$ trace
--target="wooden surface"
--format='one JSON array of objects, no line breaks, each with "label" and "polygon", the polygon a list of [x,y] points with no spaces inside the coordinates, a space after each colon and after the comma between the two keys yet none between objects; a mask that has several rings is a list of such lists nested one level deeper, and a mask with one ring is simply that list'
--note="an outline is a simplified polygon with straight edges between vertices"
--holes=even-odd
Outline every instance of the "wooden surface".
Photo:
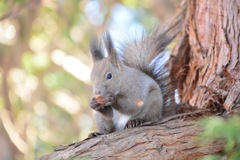
[{"label": "wooden surface", "polygon": [[132,129],[127,129],[123,131],[101,136],[96,138],[80,142],[75,143],[68,146],[60,146],[55,149],[59,150],[39,158],[39,160],[46,160],[75,159],[110,159],[108,160],[117,159],[139,159],[150,160],[154,159],[169,160],[175,159],[176,160],[191,160],[195,158],[214,153],[216,153],[222,150],[222,143],[209,143],[204,145],[200,145],[193,136],[197,135],[201,130],[200,126],[196,124],[191,120],[178,119],[174,120],[171,120],[159,125],[155,126],[148,126]]},{"label": "wooden surface", "polygon": [[219,109],[219,106],[223,105],[225,110],[230,110],[236,106],[240,101],[240,31],[240,0],[233,0],[229,1],[225,0],[196,0],[194,1],[188,0],[188,10],[186,16],[186,21],[182,33],[178,38],[178,43],[173,53],[173,66],[171,75],[176,81],[182,102],[190,104],[190,105],[200,109],[210,107],[214,109]]}]

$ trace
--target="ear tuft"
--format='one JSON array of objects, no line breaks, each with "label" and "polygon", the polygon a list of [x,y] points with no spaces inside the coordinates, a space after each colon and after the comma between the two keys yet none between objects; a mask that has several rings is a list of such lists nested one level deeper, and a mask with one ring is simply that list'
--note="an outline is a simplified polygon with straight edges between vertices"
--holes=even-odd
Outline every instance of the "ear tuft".
[{"label": "ear tuft", "polygon": [[118,55],[114,47],[114,45],[110,35],[109,32],[106,32],[104,36],[103,35],[103,39],[106,49],[106,50],[108,54],[108,58],[112,65],[120,69],[120,63],[121,63],[119,59]]},{"label": "ear tuft", "polygon": [[103,38],[106,49],[108,54],[113,54],[113,52],[115,52],[112,40],[109,32],[108,31],[104,34]]},{"label": "ear tuft", "polygon": [[104,49],[101,41],[100,41],[95,37],[94,36],[91,40],[90,46],[90,50],[92,55],[93,62],[95,62],[103,59],[104,57]]}]

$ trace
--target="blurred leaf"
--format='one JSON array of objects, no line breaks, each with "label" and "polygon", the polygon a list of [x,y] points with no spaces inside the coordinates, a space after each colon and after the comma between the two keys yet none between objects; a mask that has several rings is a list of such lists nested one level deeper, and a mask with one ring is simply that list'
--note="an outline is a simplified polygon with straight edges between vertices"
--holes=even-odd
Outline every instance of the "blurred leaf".
[{"label": "blurred leaf", "polygon": [[237,152],[232,153],[229,159],[230,160],[239,160],[240,158],[240,150],[235,151]]},{"label": "blurred leaf", "polygon": [[224,132],[223,132],[225,129],[224,124],[225,126],[225,124],[224,120],[218,117],[211,117],[211,119],[207,119],[202,121],[202,125],[203,124],[205,129],[203,133],[203,137],[204,136],[212,138],[218,138],[222,137],[222,136]]},{"label": "blurred leaf", "polygon": [[217,155],[208,155],[210,156],[205,156],[200,160],[221,160],[223,158],[221,156]]},{"label": "blurred leaf", "polygon": [[[231,152],[234,148],[235,144],[234,140],[230,139],[227,139],[227,142],[226,142],[224,150],[227,152]],[[230,132],[231,132],[231,131],[230,130]]]},{"label": "blurred leaf", "polygon": [[43,71],[47,69],[50,64],[50,60],[48,54],[46,53],[38,53],[36,54],[32,57],[32,59],[33,67],[38,71]]},{"label": "blurred leaf", "polygon": [[50,64],[49,56],[45,53],[40,53],[34,54],[28,51],[23,55],[22,60],[22,62],[24,69],[28,72],[32,74],[35,74],[42,71],[46,70]]},{"label": "blurred leaf", "polygon": [[4,12],[5,14],[8,9],[8,7],[6,3],[3,2],[5,1],[0,1],[0,11],[1,15],[0,16],[3,16]]},{"label": "blurred leaf", "polygon": [[[230,158],[228,159],[233,159],[235,160],[240,159],[240,145],[239,141],[240,137],[240,117],[236,115],[235,115],[225,120],[222,118],[218,117],[214,117],[200,121],[204,128],[204,131],[201,133],[200,138],[202,142],[211,140],[214,141],[218,140],[225,141],[224,151],[225,157],[226,155]],[[206,157],[203,159],[205,160],[205,158],[216,158],[216,154],[215,156]],[[218,155],[219,159],[220,159],[224,158],[222,156]]]},{"label": "blurred leaf", "polygon": [[32,54],[34,54],[28,51],[24,53],[22,59],[22,63],[24,68],[27,72],[32,73],[34,72],[32,61]]}]

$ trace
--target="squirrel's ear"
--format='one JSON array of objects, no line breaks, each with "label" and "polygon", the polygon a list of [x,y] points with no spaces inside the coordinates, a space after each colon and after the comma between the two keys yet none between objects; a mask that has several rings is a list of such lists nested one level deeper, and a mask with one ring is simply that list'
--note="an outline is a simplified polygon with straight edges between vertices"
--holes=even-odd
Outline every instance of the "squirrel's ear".
[{"label": "squirrel's ear", "polygon": [[110,35],[109,32],[106,32],[103,39],[104,39],[104,44],[105,44],[108,55],[108,58],[113,65],[118,68],[120,68],[121,63],[119,59],[118,55],[115,49]]},{"label": "squirrel's ear", "polygon": [[95,62],[103,59],[104,57],[104,51],[103,46],[101,42],[102,41],[99,41],[96,37],[92,37],[94,38],[91,38],[90,49],[92,56],[93,62]]}]

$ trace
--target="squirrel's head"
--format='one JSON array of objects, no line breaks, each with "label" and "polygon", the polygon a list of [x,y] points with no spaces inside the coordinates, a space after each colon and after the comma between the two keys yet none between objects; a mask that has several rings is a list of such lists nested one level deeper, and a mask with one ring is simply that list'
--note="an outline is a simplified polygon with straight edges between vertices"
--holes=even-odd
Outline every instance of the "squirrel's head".
[{"label": "squirrel's head", "polygon": [[[108,92],[110,92],[116,95],[117,95],[121,86],[122,70],[123,65],[120,59],[119,58],[117,53],[113,45],[113,43],[109,34],[110,33],[106,33],[104,37],[103,37],[104,46],[101,41],[97,40],[96,38],[92,39],[90,47],[91,48],[91,52],[94,65],[92,69],[91,76],[91,78],[93,89],[94,94],[99,95],[103,95]],[[105,56],[104,51],[104,47],[105,46],[106,52],[107,50],[107,56]]]}]

